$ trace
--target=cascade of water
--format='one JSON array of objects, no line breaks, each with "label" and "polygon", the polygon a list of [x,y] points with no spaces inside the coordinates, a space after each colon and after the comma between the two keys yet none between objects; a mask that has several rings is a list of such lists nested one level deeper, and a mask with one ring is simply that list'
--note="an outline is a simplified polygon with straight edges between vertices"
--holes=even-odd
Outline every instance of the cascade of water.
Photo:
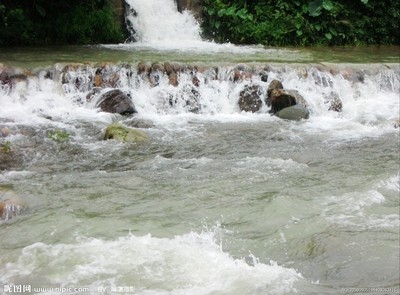
[{"label": "cascade of water", "polygon": [[[136,66],[124,64],[99,67],[83,66],[60,69],[56,65],[48,75],[44,71],[33,77],[3,85],[0,94],[2,105],[0,117],[23,122],[31,121],[36,124],[48,124],[48,118],[61,124],[78,120],[92,120],[99,117],[96,107],[96,102],[102,94],[113,88],[118,88],[130,94],[140,116],[149,116],[154,121],[166,115],[196,114],[200,116],[212,116],[216,119],[222,119],[231,116],[233,120],[252,118],[270,118],[265,100],[266,90],[273,79],[282,81],[284,88],[298,91],[307,101],[315,126],[323,123],[335,124],[339,121],[374,126],[383,124],[388,125],[398,119],[400,82],[400,72],[396,66],[390,69],[377,65],[368,70],[361,70],[344,66],[324,69],[314,66],[275,66],[267,69],[263,66],[255,67],[244,67],[224,66],[216,68],[186,67],[175,64]],[[262,106],[255,115],[241,111],[238,103],[244,89],[253,85],[258,86]],[[342,112],[330,111],[332,96],[340,100],[344,106]],[[102,120],[111,120],[110,114],[102,116]],[[100,88],[93,92],[93,84]],[[54,81],[45,77],[52,76]]]},{"label": "cascade of water", "polygon": [[125,0],[128,8],[126,17],[128,24],[128,28],[136,41],[140,43],[149,44],[161,44],[165,43],[165,45],[172,43],[193,42],[201,41],[199,24],[195,19],[188,11],[178,12],[175,2],[172,0]]},{"label": "cascade of water", "polygon": [[245,54],[264,53],[268,54],[271,50],[267,50],[261,46],[235,46],[230,43],[218,44],[214,42],[202,40],[200,24],[195,18],[190,11],[184,10],[180,14],[174,0],[126,0],[126,20],[127,28],[131,35],[127,40],[127,44],[111,45],[107,47],[129,50],[137,50],[150,49],[160,51],[180,51],[201,53],[208,53],[223,52]]}]

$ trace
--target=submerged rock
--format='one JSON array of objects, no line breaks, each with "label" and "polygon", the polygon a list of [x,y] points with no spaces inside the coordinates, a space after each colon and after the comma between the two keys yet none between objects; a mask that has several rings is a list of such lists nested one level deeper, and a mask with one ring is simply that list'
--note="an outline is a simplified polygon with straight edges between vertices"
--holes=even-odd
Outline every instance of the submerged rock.
[{"label": "submerged rock", "polygon": [[309,112],[306,108],[301,105],[296,104],[296,105],[291,106],[283,109],[277,112],[275,115],[281,119],[294,120],[308,119],[309,117]]},{"label": "submerged rock", "polygon": [[195,113],[199,113],[201,109],[201,106],[199,101],[200,99],[200,94],[198,90],[193,86],[189,84],[185,84],[180,91],[175,96],[173,95],[168,95],[168,102],[170,106],[176,108],[180,108],[188,112]]},{"label": "submerged rock", "polygon": [[10,142],[6,141],[4,142],[0,142],[0,170],[5,170],[10,168],[17,164],[19,162],[14,152]]},{"label": "submerged rock", "polygon": [[100,107],[103,112],[116,113],[123,115],[132,114],[137,112],[133,103],[130,97],[125,93],[118,89],[114,89],[103,94],[100,98],[99,102],[97,103],[97,107]]},{"label": "submerged rock", "polygon": [[328,110],[339,112],[341,112],[343,109],[343,104],[337,93],[333,92],[332,91],[329,95],[325,96],[324,102],[326,103],[324,104],[329,104],[329,108]]},{"label": "submerged rock", "polygon": [[250,112],[254,113],[260,110],[262,106],[262,99],[263,93],[262,88],[258,85],[248,85],[240,92],[239,97],[239,102],[238,100],[239,107],[241,111]]},{"label": "submerged rock", "polygon": [[148,137],[146,133],[140,130],[132,128],[127,127],[119,123],[115,123],[108,126],[105,133],[104,140],[113,139],[122,142],[130,143],[137,142],[141,142],[145,141],[149,138]]},{"label": "submerged rock", "polygon": [[11,190],[3,189],[0,186],[0,220],[5,221],[6,221],[16,216],[21,214],[27,207],[26,203],[17,195],[12,191]]},{"label": "submerged rock", "polygon": [[0,136],[2,137],[6,137],[11,134],[9,133],[11,132],[9,128],[7,126],[3,127],[0,126]]}]

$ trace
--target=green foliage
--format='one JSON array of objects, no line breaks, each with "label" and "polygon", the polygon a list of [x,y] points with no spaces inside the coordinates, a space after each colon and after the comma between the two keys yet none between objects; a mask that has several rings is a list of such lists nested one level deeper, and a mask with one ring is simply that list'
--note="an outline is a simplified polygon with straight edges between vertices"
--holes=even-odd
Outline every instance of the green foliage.
[{"label": "green foliage", "polygon": [[116,24],[112,0],[89,0],[79,1],[75,0],[65,1],[41,0],[30,1],[14,0],[5,0],[4,4],[0,4],[0,46],[19,45],[76,44],[111,43],[117,43],[123,41],[124,37],[123,31]]},{"label": "green foliage", "polygon": [[348,45],[371,44],[400,44],[399,24],[400,20],[400,1],[379,1],[357,0],[354,1],[338,0],[257,0],[253,1],[237,0],[204,0],[204,12],[203,31],[205,35],[219,42],[230,42],[242,44],[252,44],[256,43],[275,46],[302,45]]},{"label": "green foliage", "polygon": [[68,141],[70,137],[70,135],[68,132],[58,129],[54,130],[56,131],[50,131],[48,135],[51,140],[61,143]]}]

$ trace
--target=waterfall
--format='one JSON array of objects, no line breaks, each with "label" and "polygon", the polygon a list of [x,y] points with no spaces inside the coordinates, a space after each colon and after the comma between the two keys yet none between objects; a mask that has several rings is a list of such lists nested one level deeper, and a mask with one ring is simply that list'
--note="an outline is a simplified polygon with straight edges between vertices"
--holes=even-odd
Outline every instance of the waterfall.
[{"label": "waterfall", "polygon": [[172,43],[175,45],[201,41],[200,32],[200,25],[189,11],[178,12],[176,4],[174,0],[126,0],[127,10],[126,15],[126,19],[130,33],[135,41],[141,44],[167,46]]},{"label": "waterfall", "polygon": [[173,51],[203,53],[209,54],[218,53],[252,54],[256,53],[269,54],[271,50],[267,50],[261,46],[236,46],[230,43],[220,44],[210,41],[202,40],[200,24],[189,10],[184,10],[180,13],[174,0],[126,0],[126,23],[128,32],[131,34],[124,45],[109,45],[106,47],[128,50],[142,50]]}]

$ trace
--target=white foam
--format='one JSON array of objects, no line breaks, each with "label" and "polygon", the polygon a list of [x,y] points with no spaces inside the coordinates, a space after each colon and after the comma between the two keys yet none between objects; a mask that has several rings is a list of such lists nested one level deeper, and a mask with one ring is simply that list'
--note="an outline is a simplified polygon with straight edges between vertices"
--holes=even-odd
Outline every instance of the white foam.
[{"label": "white foam", "polygon": [[325,205],[329,207],[324,211],[329,213],[330,209],[331,211],[330,206],[335,206],[335,212],[338,208],[340,212],[355,215],[353,214],[362,215],[364,208],[369,207],[375,204],[379,204],[385,201],[385,197],[382,194],[375,190],[371,190],[363,193],[359,192],[346,193],[340,196],[333,196],[327,197]]},{"label": "white foam", "polygon": [[[299,69],[287,67],[283,70],[278,68],[268,73],[269,78],[267,83],[262,81],[258,75],[254,74],[251,80],[232,81],[233,67],[220,67],[217,74],[211,69],[197,72],[196,76],[200,82],[199,86],[193,85],[192,73],[185,72],[178,75],[179,84],[175,87],[169,84],[168,75],[159,72],[158,86],[151,86],[148,77],[142,77],[133,70],[131,75],[122,74],[118,87],[124,91],[129,92],[138,112],[137,117],[153,121],[156,125],[174,128],[190,128],[190,122],[282,122],[294,135],[303,132],[320,135],[335,139],[357,139],[369,136],[379,136],[386,133],[394,133],[393,122],[397,119],[400,107],[398,96],[399,87],[397,83],[400,77],[394,76],[392,72],[366,75],[363,83],[359,82],[349,82],[340,75],[318,72],[331,82],[326,85],[316,85],[316,78],[311,75],[304,77],[298,74]],[[77,131],[76,123],[85,122],[104,126],[115,120],[115,115],[102,112],[95,108],[96,100],[86,101],[86,96],[89,90],[88,85],[79,90],[75,84],[75,78],[61,86],[60,81],[33,76],[24,81],[19,82],[11,89],[0,91],[0,99],[1,103],[0,118],[8,120],[10,124],[20,124],[46,126],[51,125],[58,128],[69,129],[73,132]],[[271,79],[281,79],[285,88],[297,90],[308,102],[311,114],[309,120],[290,124],[268,114],[268,108],[264,103],[259,113],[252,114],[240,111],[238,104],[240,93],[246,86],[252,83],[266,89]],[[339,113],[328,110],[329,106],[324,102],[324,97],[331,92],[336,92],[343,103],[343,112]],[[85,82],[95,72],[95,68],[85,67],[72,71],[73,76]],[[379,78],[383,75],[394,78],[392,86],[382,89]],[[196,104],[199,113],[192,113],[186,102],[187,98]],[[303,66],[304,71],[317,71],[312,67]],[[102,89],[102,93],[110,89]],[[118,67],[112,70],[120,71]]]},{"label": "white foam", "polygon": [[2,174],[0,174],[0,180],[4,181],[5,179],[10,180],[14,180],[25,179],[35,175],[35,173],[30,171],[22,170],[24,171],[16,171],[10,170],[12,171],[6,171]]},{"label": "white foam", "polygon": [[0,100],[2,106],[0,110],[0,118],[10,119],[10,121],[28,125],[47,125],[52,123],[56,125],[58,121],[60,127],[65,127],[64,123],[80,121],[86,121],[90,122],[94,119],[97,121],[106,121],[111,122],[111,116],[103,113],[99,115],[97,110],[85,107],[80,104],[74,102],[74,98],[72,94],[65,93],[60,87],[59,82],[46,79],[39,79],[35,77],[30,77],[27,81],[17,82],[14,88],[9,93],[0,92]]},{"label": "white foam", "polygon": [[381,180],[377,186],[379,188],[384,188],[388,190],[390,190],[397,193],[400,193],[400,173],[399,173],[395,175],[388,178],[389,179]]},{"label": "white foam", "polygon": [[305,164],[296,162],[292,159],[273,158],[265,157],[246,157],[246,158],[239,160],[236,164],[233,169],[236,169],[250,171],[256,171],[260,173],[269,173],[267,174],[274,173],[274,174],[281,173],[285,173],[289,171],[303,170],[309,167]]},{"label": "white foam", "polygon": [[236,259],[224,251],[212,232],[205,232],[199,233],[192,232],[170,238],[157,238],[150,235],[124,237],[109,241],[97,239],[81,239],[74,244],[52,244],[36,243],[23,249],[17,261],[7,263],[0,268],[0,282],[4,284],[21,281],[25,284],[63,286],[89,286],[96,290],[100,286],[111,289],[120,286],[132,286],[138,294],[253,294],[257,293],[280,294],[287,292],[295,292],[294,286],[295,282],[301,279],[301,275],[292,269],[282,267],[273,262],[269,263],[262,263],[254,259],[255,265],[250,267],[243,259]]},{"label": "white foam", "polygon": [[400,218],[399,214],[395,214],[387,213],[389,214],[373,213],[375,207],[385,205],[386,199],[383,194],[376,190],[371,190],[364,192],[356,192],[348,193],[338,196],[330,196],[325,198],[325,202],[323,204],[325,208],[320,215],[325,217],[327,221],[344,226],[348,226],[360,228],[366,228],[370,229],[377,228],[391,228],[396,229],[400,223]]}]

